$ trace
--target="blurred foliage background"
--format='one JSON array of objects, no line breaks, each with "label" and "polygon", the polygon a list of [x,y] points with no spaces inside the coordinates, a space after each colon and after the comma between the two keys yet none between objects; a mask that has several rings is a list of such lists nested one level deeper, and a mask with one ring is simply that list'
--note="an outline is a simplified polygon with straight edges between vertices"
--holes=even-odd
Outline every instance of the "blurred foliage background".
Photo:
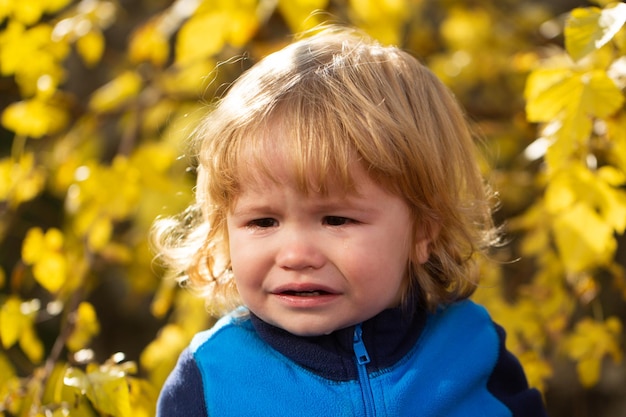
[{"label": "blurred foliage background", "polygon": [[0,416],[151,416],[162,383],[193,334],[211,324],[202,301],[180,288],[154,264],[146,236],[155,217],[178,213],[191,201],[194,175],[184,154],[188,132],[230,82],[261,57],[289,42],[291,34],[328,20],[359,26],[382,42],[400,45],[429,65],[457,95],[484,141],[485,174],[499,194],[498,222],[505,225],[509,243],[483,265],[483,284],[475,296],[509,332],[508,347],[521,359],[532,385],[542,390],[551,416],[626,416],[626,368],[622,360],[626,298],[626,239],[626,112],[623,104],[626,82],[626,3],[601,1],[450,0],[4,0],[0,8]]}]

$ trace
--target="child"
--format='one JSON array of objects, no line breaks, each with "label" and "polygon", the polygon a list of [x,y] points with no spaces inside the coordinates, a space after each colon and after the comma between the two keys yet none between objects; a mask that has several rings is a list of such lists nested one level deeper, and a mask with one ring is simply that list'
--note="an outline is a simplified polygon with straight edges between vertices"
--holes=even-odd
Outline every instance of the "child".
[{"label": "child", "polygon": [[394,47],[384,47],[353,31],[332,27],[294,43],[263,59],[240,78],[196,131],[198,163],[197,204],[172,227],[172,219],[158,221],[154,239],[162,256],[193,287],[203,292],[211,306],[225,310],[242,305],[223,317],[212,329],[196,335],[162,389],[157,408],[158,416],[545,416],[539,392],[529,389],[518,361],[504,348],[504,333],[480,307],[467,300],[477,285],[472,259],[497,241],[488,198],[475,159],[472,137],[457,102],[437,78],[410,55]]}]

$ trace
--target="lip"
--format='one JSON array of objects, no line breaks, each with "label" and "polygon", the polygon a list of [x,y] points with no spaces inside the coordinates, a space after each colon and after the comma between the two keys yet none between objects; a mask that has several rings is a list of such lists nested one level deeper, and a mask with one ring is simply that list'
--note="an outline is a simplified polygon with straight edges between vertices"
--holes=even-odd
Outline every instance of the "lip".
[{"label": "lip", "polygon": [[283,285],[276,288],[271,291],[271,295],[282,303],[294,308],[310,308],[322,306],[338,299],[341,295],[341,293],[327,286],[310,283],[296,283]]}]

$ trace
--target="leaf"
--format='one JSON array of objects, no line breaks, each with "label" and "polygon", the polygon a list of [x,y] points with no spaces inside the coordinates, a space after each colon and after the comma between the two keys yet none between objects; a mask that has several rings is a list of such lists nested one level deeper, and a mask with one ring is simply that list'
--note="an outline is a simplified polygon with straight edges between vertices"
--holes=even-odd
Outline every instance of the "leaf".
[{"label": "leaf", "polygon": [[575,61],[584,57],[590,53],[600,48],[612,39],[626,21],[626,3],[620,2],[602,9],[594,7],[573,9],[567,21],[564,32],[566,49]]},{"label": "leaf", "polygon": [[12,103],[3,111],[1,122],[4,127],[20,135],[36,138],[56,133],[64,128],[67,124],[69,120],[69,116],[64,108],[48,103],[38,99],[31,99]]},{"label": "leaf", "polygon": [[596,384],[600,376],[600,369],[601,361],[605,355],[610,355],[616,363],[622,360],[622,354],[619,341],[618,341],[621,334],[622,326],[621,321],[615,317],[610,317],[604,322],[596,321],[589,318],[584,318],[576,324],[574,331],[569,335],[565,342],[564,347],[567,354],[570,358],[577,361],[577,370],[580,381],[586,387],[590,387]]},{"label": "leaf", "polygon": [[560,212],[571,206],[576,202],[577,198],[576,192],[571,186],[569,172],[565,171],[560,171],[554,176],[548,184],[545,193],[545,206],[548,212],[555,214]]},{"label": "leaf", "polygon": [[130,397],[133,413],[133,417],[151,417],[155,415],[155,406],[157,402],[158,393],[153,385],[147,381],[134,378],[129,378],[130,392]]},{"label": "leaf", "polygon": [[92,30],[77,39],[76,46],[79,55],[80,55],[87,67],[94,67],[101,60],[105,47],[105,39],[102,33],[98,30]]},{"label": "leaf", "polygon": [[0,201],[7,201],[10,207],[15,207],[22,203],[30,200],[37,196],[43,189],[45,185],[45,172],[43,168],[35,164],[35,155],[29,151],[21,155],[17,162],[12,158],[7,158],[0,160]]},{"label": "leaf", "polygon": [[22,260],[27,264],[33,264],[39,260],[41,256],[45,249],[45,244],[44,235],[42,229],[38,227],[35,227],[28,230],[22,245]]},{"label": "leaf", "polygon": [[74,320],[75,320],[74,329],[67,341],[67,346],[69,350],[75,352],[86,347],[94,336],[98,334],[100,330],[100,326],[98,320],[95,308],[89,302],[81,302],[76,310]]},{"label": "leaf", "polygon": [[67,369],[64,378],[65,385],[78,389],[82,394],[86,396],[95,408],[102,413],[115,417],[132,417],[130,403],[129,386],[126,380],[125,373],[116,367],[111,369],[105,366],[98,367],[89,365],[86,373],[79,369],[72,367]]},{"label": "leaf", "polygon": [[600,372],[601,358],[590,357],[582,359],[576,364],[576,368],[579,379],[582,385],[587,388],[591,387],[597,383],[600,377]]},{"label": "leaf", "polygon": [[129,385],[126,380],[125,375],[117,372],[104,372],[99,369],[88,372],[87,376],[89,381],[89,385],[86,394],[96,409],[103,413],[111,415],[115,417],[132,417],[130,405]]},{"label": "leaf", "polygon": [[97,252],[105,248],[106,245],[110,242],[113,231],[113,227],[111,219],[103,216],[98,218],[93,222],[91,226],[87,237],[87,241],[90,248],[95,252]]},{"label": "leaf", "polygon": [[453,8],[441,26],[441,34],[447,44],[453,49],[459,50],[468,49],[473,49],[485,44],[491,35],[491,28],[493,27],[492,18],[485,9],[479,8],[474,9],[468,8]]},{"label": "leaf", "polygon": [[89,102],[89,107],[96,112],[109,112],[117,109],[126,103],[131,99],[137,96],[142,86],[142,81],[141,77],[138,73],[129,70],[122,73],[106,84],[94,92]]},{"label": "leaf", "polygon": [[5,353],[0,352],[0,398],[4,398],[3,394],[3,388],[5,388],[10,380],[16,377],[15,370],[8,358],[3,354]]},{"label": "leaf", "polygon": [[39,363],[42,359],[44,355],[44,347],[41,341],[38,337],[32,324],[34,324],[34,316],[33,321],[31,325],[23,329],[20,336],[19,345],[22,350],[30,360],[31,362],[35,363]]},{"label": "leaf", "polygon": [[616,243],[613,235],[614,231],[588,204],[578,203],[556,217],[553,224],[553,231],[558,249],[562,260],[567,270],[573,272],[579,272],[605,263],[611,259],[616,248]]},{"label": "leaf", "polygon": [[243,8],[236,8],[229,11],[229,19],[230,23],[229,27],[229,31],[226,39],[228,43],[236,47],[243,47],[252,38],[259,28],[259,21],[254,7],[250,10],[246,10]]},{"label": "leaf", "polygon": [[604,71],[596,70],[585,72],[577,72],[567,69],[536,70],[529,76],[525,90],[527,119],[532,122],[546,122],[556,118],[562,118],[567,117],[573,119],[592,117],[606,117],[612,114],[620,108],[624,101],[624,97],[620,90]]},{"label": "leaf", "polygon": [[33,274],[35,278],[44,288],[53,293],[57,292],[62,286],[67,278],[68,268],[67,261],[62,251],[64,237],[58,229],[51,228],[44,234],[40,228],[33,228],[28,231],[22,247],[22,258],[27,265],[33,265]]},{"label": "leaf", "polygon": [[297,32],[313,28],[321,22],[322,16],[313,14],[314,10],[321,10],[326,8],[329,2],[328,0],[278,0],[278,10],[285,20],[293,32]]},{"label": "leaf", "polygon": [[33,363],[39,362],[43,356],[43,346],[40,340],[38,339],[34,329],[34,322],[40,305],[38,300],[32,300],[28,302],[22,300],[17,297],[13,296],[8,298],[4,304],[0,307],[0,339],[4,348],[8,349],[18,342],[22,350]]},{"label": "leaf", "polygon": [[216,12],[197,15],[188,20],[181,28],[178,34],[176,45],[176,61],[181,64],[185,65],[214,56],[224,47],[229,26],[228,15],[224,13]]},{"label": "leaf", "polygon": [[29,325],[29,319],[22,314],[21,309],[22,301],[16,297],[9,297],[0,307],[0,340],[4,348],[7,349],[13,346],[18,340],[23,329]]},{"label": "leaf", "polygon": [[138,28],[131,36],[129,44],[128,52],[130,60],[134,63],[149,62],[158,67],[163,66],[169,57],[170,51],[169,40],[160,28],[160,20],[151,20],[146,24]]}]

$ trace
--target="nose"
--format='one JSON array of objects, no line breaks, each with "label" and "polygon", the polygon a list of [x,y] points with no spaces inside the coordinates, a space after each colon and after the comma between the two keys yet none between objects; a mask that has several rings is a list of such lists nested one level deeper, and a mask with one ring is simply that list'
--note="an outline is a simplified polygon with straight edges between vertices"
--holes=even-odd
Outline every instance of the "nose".
[{"label": "nose", "polygon": [[315,269],[321,268],[324,264],[326,258],[317,241],[313,233],[301,230],[293,230],[285,231],[285,236],[276,255],[276,262],[278,266],[284,269],[295,270],[301,270],[310,268]]}]

